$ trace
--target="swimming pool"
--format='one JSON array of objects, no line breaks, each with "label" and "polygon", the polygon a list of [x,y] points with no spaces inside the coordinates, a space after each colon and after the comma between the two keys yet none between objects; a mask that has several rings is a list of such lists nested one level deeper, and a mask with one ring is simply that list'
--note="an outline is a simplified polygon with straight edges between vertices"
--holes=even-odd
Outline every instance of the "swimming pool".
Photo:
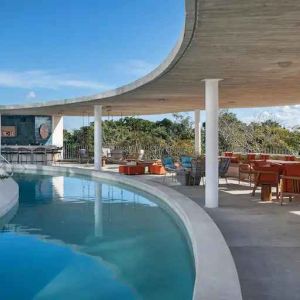
[{"label": "swimming pool", "polygon": [[20,187],[20,205],[16,215],[0,234],[0,277],[0,291],[1,299],[149,299],[192,299],[195,275],[192,255],[186,238],[176,217],[162,208],[158,200],[125,186],[76,177],[36,175],[28,174],[14,176]]}]

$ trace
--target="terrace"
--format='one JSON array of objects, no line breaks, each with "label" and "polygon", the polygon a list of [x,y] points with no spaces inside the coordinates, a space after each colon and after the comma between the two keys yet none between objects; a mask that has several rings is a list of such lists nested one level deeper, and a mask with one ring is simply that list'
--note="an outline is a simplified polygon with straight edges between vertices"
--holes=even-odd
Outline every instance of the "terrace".
[{"label": "terrace", "polygon": [[[249,169],[255,171],[248,176],[253,180],[259,180],[259,174],[266,174],[278,179],[282,174],[287,187],[290,180],[299,182],[298,174],[290,174],[284,169],[274,175],[274,170],[268,169],[274,164],[285,165],[284,161],[299,162],[284,158],[277,161],[270,161],[270,157],[261,157],[269,165],[263,170],[255,167],[255,160],[235,153],[224,153],[224,157],[232,161],[227,173],[230,177],[227,185],[222,178],[219,185],[219,159],[220,153],[218,145],[218,108],[254,107],[294,104],[299,104],[300,87],[298,83],[300,38],[297,29],[300,4],[294,1],[261,4],[261,1],[239,2],[186,0],[186,21],[183,34],[167,59],[153,72],[133,83],[105,93],[86,97],[24,106],[12,105],[0,107],[1,119],[2,153],[14,166],[14,170],[56,170],[60,172],[83,172],[92,176],[114,176],[119,166],[104,166],[107,154],[103,154],[102,117],[111,114],[117,116],[151,114],[186,111],[194,111],[195,125],[194,157],[201,157],[201,128],[200,111],[206,109],[205,143],[205,185],[190,186],[178,183],[169,176],[153,175],[135,176],[131,185],[146,183],[145,190],[154,184],[157,191],[163,191],[172,194],[174,190],[194,201],[209,214],[223,234],[234,260],[232,265],[228,255],[223,263],[230,266],[230,276],[219,277],[223,267],[215,264],[227,250],[217,251],[215,243],[210,249],[215,256],[211,259],[213,276],[204,276],[208,283],[202,291],[201,282],[197,280],[193,298],[199,299],[217,282],[216,289],[204,299],[221,299],[222,291],[226,290],[226,282],[231,284],[224,299],[240,299],[239,281],[244,299],[297,299],[299,294],[298,275],[300,271],[299,203],[298,199],[281,207],[272,194],[272,183],[261,180],[262,192],[252,198],[249,183],[239,183],[238,179],[240,168],[245,159]],[[55,154],[67,158],[74,155],[67,147],[63,148],[63,115],[79,116],[83,114],[94,116],[94,136],[93,165],[88,160],[83,164],[71,163],[67,166],[55,159]],[[14,150],[12,139],[17,139],[21,126],[26,123],[30,128],[32,142],[17,140],[18,149]],[[195,223],[181,215],[188,230],[201,230],[205,227],[202,219]],[[215,238],[207,233],[201,238],[191,238],[195,250],[196,241],[209,242]],[[34,153],[34,143],[41,144],[45,150]],[[127,176],[122,175],[114,177],[116,181],[130,181]],[[298,182],[292,191],[299,195]],[[174,201],[173,206],[174,212],[179,204]],[[234,263],[239,274],[236,278]],[[209,266],[203,267],[209,274]],[[127,168],[134,165],[127,162]],[[55,168],[46,165],[52,165],[54,160]],[[168,202],[172,207],[172,198]],[[196,268],[197,277],[200,271]]]}]

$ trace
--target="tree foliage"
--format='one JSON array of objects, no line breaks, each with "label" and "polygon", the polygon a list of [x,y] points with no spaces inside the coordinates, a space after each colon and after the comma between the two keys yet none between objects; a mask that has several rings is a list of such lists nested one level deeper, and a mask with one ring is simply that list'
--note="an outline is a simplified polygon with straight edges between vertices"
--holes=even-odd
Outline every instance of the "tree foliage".
[{"label": "tree foliage", "polygon": [[[177,155],[182,154],[193,154],[194,150],[194,127],[189,117],[181,114],[173,114],[173,120],[165,118],[163,120],[155,122],[133,117],[127,117],[116,120],[105,120],[103,123],[103,145],[112,148],[118,148],[125,149],[131,152],[141,149],[148,149],[152,148],[167,149],[168,151]],[[220,152],[227,151],[249,152],[293,153],[298,154],[300,146],[300,131],[296,128],[293,130],[287,129],[275,120],[256,121],[247,124],[238,119],[235,114],[226,110],[221,110],[219,118],[219,144]],[[94,125],[92,122],[89,126],[85,126],[73,132],[64,131],[64,135],[65,141],[70,144],[83,145],[91,150],[93,149],[94,131]],[[202,128],[202,149],[205,150],[205,132]],[[158,156],[157,152],[151,156]]]}]

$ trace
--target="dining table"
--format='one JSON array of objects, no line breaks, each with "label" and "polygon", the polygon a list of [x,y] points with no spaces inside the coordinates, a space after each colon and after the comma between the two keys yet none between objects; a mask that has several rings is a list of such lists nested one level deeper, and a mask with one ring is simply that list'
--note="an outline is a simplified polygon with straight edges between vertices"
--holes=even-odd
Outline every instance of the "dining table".
[{"label": "dining table", "polygon": [[[293,161],[279,160],[269,159],[264,161],[270,164],[270,166],[278,165],[282,166],[279,176],[280,174],[281,176],[284,171],[284,166],[289,165],[299,165],[300,168],[300,161]],[[270,185],[268,184],[262,184],[261,189],[261,200],[264,201],[270,201],[272,198],[272,189]],[[263,160],[255,160],[251,162],[261,162],[265,160]]]}]

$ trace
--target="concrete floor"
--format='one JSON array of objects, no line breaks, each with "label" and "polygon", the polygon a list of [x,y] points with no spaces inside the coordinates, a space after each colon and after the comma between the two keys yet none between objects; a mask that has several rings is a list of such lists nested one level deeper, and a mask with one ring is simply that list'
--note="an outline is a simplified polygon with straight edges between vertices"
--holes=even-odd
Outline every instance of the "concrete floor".
[{"label": "concrete floor", "polygon": [[[229,180],[229,184],[221,183],[220,192],[220,207],[216,209],[205,209],[215,222],[223,234],[235,261],[240,280],[244,300],[276,299],[287,300],[300,299],[300,200],[281,206],[277,202],[270,203],[261,203],[259,191],[255,197],[250,196],[251,189],[248,184],[238,185],[236,180]],[[204,208],[204,186],[194,187],[183,186],[169,180],[166,184],[192,199]],[[161,178],[150,178],[148,179],[162,182]]]},{"label": "concrete floor", "polygon": [[[300,200],[296,200],[281,207],[277,202],[262,203],[260,199],[259,190],[254,198],[250,195],[251,191],[248,183],[240,184],[234,180],[229,180],[227,185],[222,181],[220,187],[220,207],[215,209],[208,209],[204,207],[204,186],[183,186],[169,178],[164,183],[163,176],[143,175],[144,178],[167,185],[190,198],[204,208],[216,223],[223,234],[235,261],[240,280],[244,300],[296,300],[300,300]],[[105,170],[111,172],[117,172],[117,165],[110,165]]]}]

